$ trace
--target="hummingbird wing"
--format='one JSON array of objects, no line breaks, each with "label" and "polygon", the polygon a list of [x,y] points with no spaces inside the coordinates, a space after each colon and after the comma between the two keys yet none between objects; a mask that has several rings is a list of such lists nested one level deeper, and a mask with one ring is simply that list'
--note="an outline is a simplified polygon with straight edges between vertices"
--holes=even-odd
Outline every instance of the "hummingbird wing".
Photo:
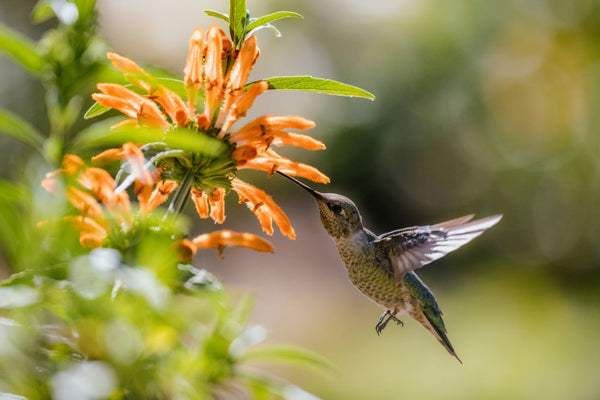
[{"label": "hummingbird wing", "polygon": [[495,215],[470,222],[472,215],[467,216],[429,226],[406,228],[379,235],[373,244],[389,254],[394,271],[394,277],[399,282],[408,271],[413,271],[438,259],[455,250],[475,238],[494,225],[501,219],[503,215]]}]

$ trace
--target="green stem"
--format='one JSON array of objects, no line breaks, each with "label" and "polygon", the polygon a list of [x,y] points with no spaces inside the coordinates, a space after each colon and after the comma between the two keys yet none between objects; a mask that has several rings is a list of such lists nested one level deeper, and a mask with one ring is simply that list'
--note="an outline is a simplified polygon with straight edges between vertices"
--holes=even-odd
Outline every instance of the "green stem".
[{"label": "green stem", "polygon": [[169,206],[167,215],[172,214],[180,214],[182,211],[189,196],[193,181],[193,176],[192,169],[189,169],[184,177],[181,181],[179,186],[175,193],[171,202]]}]

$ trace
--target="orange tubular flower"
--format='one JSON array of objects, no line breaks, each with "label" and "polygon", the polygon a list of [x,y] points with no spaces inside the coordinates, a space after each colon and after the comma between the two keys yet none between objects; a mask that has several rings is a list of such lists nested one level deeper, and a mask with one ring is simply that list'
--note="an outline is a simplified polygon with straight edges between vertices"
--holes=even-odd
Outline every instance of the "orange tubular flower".
[{"label": "orange tubular flower", "polygon": [[[311,151],[325,149],[324,143],[309,136],[288,131],[312,129],[316,123],[303,117],[268,115],[257,118],[236,130],[232,130],[233,125],[246,114],[258,96],[268,90],[269,84],[264,81],[247,84],[251,70],[260,53],[255,36],[248,37],[238,51],[233,51],[233,45],[222,30],[213,24],[205,33],[197,27],[190,38],[188,55],[185,63],[183,84],[188,99],[183,99],[175,92],[160,84],[160,79],[154,78],[131,60],[114,53],[107,54],[113,64],[134,87],[135,91],[116,84],[98,84],[101,93],[93,94],[94,99],[102,105],[118,110],[130,118],[123,123],[129,125],[160,127],[168,135],[173,128],[180,127],[220,140],[228,149],[223,157],[215,161],[198,154],[166,147],[149,151],[148,145],[138,147],[130,143],[119,149],[111,149],[93,158],[94,162],[119,159],[128,161],[130,173],[135,177],[136,190],[144,211],[149,211],[167,200],[170,192],[175,191],[174,199],[181,200],[180,191],[188,191],[200,218],[211,218],[219,224],[225,220],[224,199],[229,189],[233,189],[258,219],[263,230],[269,235],[273,233],[273,221],[283,234],[293,239],[295,234],[286,215],[265,192],[236,178],[238,169],[254,169],[272,173],[279,170],[290,175],[300,176],[321,183],[328,183],[330,178],[311,166],[293,161],[276,153],[271,146],[297,146]],[[153,190],[149,190],[150,172],[143,167],[151,165],[153,172]],[[152,156],[152,163],[146,160]]]},{"label": "orange tubular flower", "polygon": [[187,239],[183,239],[175,242],[175,248],[180,260],[185,260],[183,261],[191,260],[196,253],[197,249],[196,245],[191,241]]},{"label": "orange tubular flower", "polygon": [[152,126],[156,126],[167,129],[169,125],[166,119],[156,104],[148,99],[120,85],[114,84],[98,84],[97,87],[102,93],[92,95],[93,99],[104,106],[116,109],[133,119],[137,119],[141,124]]},{"label": "orange tubular flower", "polygon": [[232,182],[233,189],[238,193],[240,204],[246,204],[248,207],[258,218],[262,228],[270,236],[273,232],[272,222],[274,222],[279,226],[281,233],[291,239],[295,239],[295,233],[287,217],[283,212],[276,204],[271,197],[261,190],[247,183],[235,178]]},{"label": "orange tubular flower", "polygon": [[146,202],[140,199],[140,211],[147,213],[151,211],[166,201],[171,192],[176,189],[177,183],[169,180],[161,181],[151,193]]},{"label": "orange tubular flower", "polygon": [[[87,167],[79,157],[72,155],[66,155],[63,160],[63,168],[48,173],[42,183],[43,187],[52,192],[58,185],[58,180],[61,176],[67,179],[66,197],[73,207],[78,210],[79,215],[69,215],[64,217],[79,233],[79,241],[82,246],[88,248],[96,248],[105,245],[113,231],[117,230],[117,238],[122,239],[123,232],[131,231],[135,224],[134,219],[138,216],[142,216],[153,208],[154,204],[161,203],[164,199],[154,200],[170,193],[177,184],[171,181],[161,182],[149,197],[148,201],[140,206],[140,214],[132,214],[128,195],[123,191],[115,194],[115,180],[104,170],[93,167]],[[196,246],[191,240],[181,239],[174,242],[175,249],[181,260],[186,261],[192,258],[196,251]]]},{"label": "orange tubular flower", "polygon": [[219,257],[222,257],[223,250],[227,246],[231,246],[244,247],[263,252],[273,252],[273,247],[269,242],[255,235],[248,233],[239,233],[228,230],[220,230],[207,234],[203,234],[196,237],[192,241],[196,248],[214,248],[217,250]]},{"label": "orange tubular flower", "polygon": [[[79,211],[80,215],[64,217],[67,221],[71,222],[80,235],[80,242],[83,247],[93,248],[101,246],[110,228],[109,216],[123,226],[131,224],[131,216],[129,199],[125,193],[114,194],[115,182],[107,172],[98,168],[86,167],[84,162],[78,157],[74,155],[66,155],[63,159],[63,168],[49,173],[42,182],[42,186],[50,192],[54,193],[53,189],[58,186],[58,178],[61,176],[74,179],[81,189],[69,184],[66,189],[66,199]],[[106,210],[102,207],[99,200],[106,204]]]}]

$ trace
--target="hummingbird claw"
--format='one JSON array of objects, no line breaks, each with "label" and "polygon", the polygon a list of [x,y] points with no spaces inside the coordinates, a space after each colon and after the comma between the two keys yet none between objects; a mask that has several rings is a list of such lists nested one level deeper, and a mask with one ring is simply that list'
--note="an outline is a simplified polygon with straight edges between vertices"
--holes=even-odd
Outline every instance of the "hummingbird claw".
[{"label": "hummingbird claw", "polygon": [[397,318],[390,310],[386,310],[380,317],[375,327],[375,329],[378,335],[380,335],[383,330],[387,325],[390,320],[394,320],[398,325],[404,326],[404,325],[403,321]]}]

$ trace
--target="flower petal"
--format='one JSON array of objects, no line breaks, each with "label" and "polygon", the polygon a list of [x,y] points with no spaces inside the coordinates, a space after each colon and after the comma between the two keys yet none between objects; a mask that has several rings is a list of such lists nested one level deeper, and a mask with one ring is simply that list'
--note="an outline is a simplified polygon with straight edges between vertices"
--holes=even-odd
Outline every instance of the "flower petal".
[{"label": "flower petal", "polygon": [[67,200],[84,215],[90,216],[92,218],[97,222],[104,219],[103,215],[102,208],[98,202],[93,196],[78,189],[72,186],[68,186],[66,194]]},{"label": "flower petal", "polygon": [[106,150],[95,156],[91,159],[93,163],[102,163],[112,161],[121,160],[125,157],[125,152],[122,147],[120,148],[115,148]]},{"label": "flower petal", "polygon": [[48,192],[55,195],[58,190],[59,184],[58,176],[59,176],[62,170],[56,170],[47,173],[40,183],[43,188]]},{"label": "flower petal", "polygon": [[124,158],[129,162],[131,168],[131,172],[140,183],[144,185],[152,185],[153,181],[150,171],[145,167],[145,158],[143,153],[134,143],[128,142],[123,145]]},{"label": "flower petal", "polygon": [[[228,113],[226,113],[227,109],[227,102],[220,116],[227,115],[227,116],[219,134],[222,137],[239,118],[246,116],[246,112],[251,108],[257,96],[261,94],[268,89],[268,83],[264,81],[261,81],[254,84],[240,97],[236,100],[230,108]],[[220,122],[217,122],[217,126],[221,123]]]},{"label": "flower petal", "polygon": [[236,59],[234,64],[229,73],[227,79],[226,90],[231,98],[235,100],[245,85],[252,67],[256,60],[259,54],[256,37],[251,35],[244,43]]},{"label": "flower petal", "polygon": [[225,202],[224,204],[225,192],[223,188],[219,188],[214,191],[212,195],[208,196],[209,203],[211,208],[210,213],[210,217],[217,223],[223,223],[225,219],[224,210]]},{"label": "flower petal", "polygon": [[105,107],[113,108],[132,118],[136,119],[140,122],[152,126],[158,126],[164,128],[168,127],[168,122],[156,104],[144,97],[128,89],[121,85],[109,83],[101,83],[96,86],[103,93],[96,93],[92,95],[92,98]]},{"label": "flower petal", "polygon": [[62,164],[64,168],[62,171],[68,175],[74,174],[86,165],[81,158],[75,155],[71,154],[67,154],[63,157]]},{"label": "flower petal", "polygon": [[248,233],[240,233],[229,230],[219,230],[211,233],[200,235],[193,239],[194,245],[198,248],[215,248],[218,252],[221,258],[223,250],[226,246],[246,247],[257,251],[268,252],[273,252],[273,246],[267,241],[255,235]]},{"label": "flower petal", "polygon": [[116,53],[110,52],[107,54],[107,58],[112,62],[113,66],[124,74],[126,80],[135,85],[151,93],[154,83],[153,77],[140,67],[133,61]]},{"label": "flower petal", "polygon": [[93,167],[88,167],[82,172],[78,178],[78,182],[85,188],[91,191],[99,199],[108,205],[113,205],[117,204],[121,207],[129,208],[129,201],[125,192],[121,192],[117,194],[114,193],[115,187],[115,182],[111,175],[106,171],[102,169]]},{"label": "flower petal", "polygon": [[254,158],[259,154],[255,146],[244,145],[238,147],[233,151],[232,156],[236,162],[238,166],[244,165],[249,160]]},{"label": "flower petal", "polygon": [[102,246],[104,237],[96,234],[90,233],[81,233],[80,236],[79,240],[81,245],[86,248],[90,248],[92,249],[97,248]]},{"label": "flower petal", "polygon": [[299,116],[291,115],[284,116],[276,115],[266,115],[257,118],[244,126],[237,132],[232,133],[232,140],[235,141],[240,140],[243,138],[258,136],[265,132],[274,131],[279,131],[285,129],[299,129],[303,130],[312,128],[316,125],[313,121]]},{"label": "flower petal", "polygon": [[186,61],[184,69],[184,81],[188,99],[188,113],[190,117],[194,115],[196,98],[198,90],[204,79],[204,70],[203,63],[206,47],[203,36],[203,31],[199,28],[195,28],[190,38],[188,55]]},{"label": "flower petal", "polygon": [[233,188],[238,195],[241,203],[245,203],[247,206],[258,218],[262,228],[270,236],[273,232],[272,221],[277,224],[282,234],[292,239],[296,237],[290,222],[286,215],[277,205],[270,196],[263,191],[235,177],[231,182]]},{"label": "flower petal", "polygon": [[195,207],[201,219],[202,218],[209,218],[209,209],[208,196],[202,191],[195,189],[191,189],[191,197],[195,205]]},{"label": "flower petal", "polygon": [[107,234],[106,230],[91,218],[79,215],[80,216],[68,216],[64,217],[65,220],[72,223],[77,231],[79,231],[80,235],[79,241],[82,246],[88,248],[96,248],[101,246]]},{"label": "flower petal", "polygon": [[249,160],[244,164],[237,167],[241,169],[256,169],[265,171],[271,174],[278,170],[289,175],[300,176],[318,183],[329,183],[330,181],[328,177],[317,169],[306,164],[296,162],[281,156],[271,149],[267,149],[267,150],[260,152],[258,156],[253,159]]},{"label": "flower petal", "polygon": [[153,191],[148,200],[140,209],[140,213],[141,212],[149,213],[157,207],[165,202],[172,191],[176,189],[178,185],[177,182],[170,180],[164,180],[159,183]]},{"label": "flower petal", "polygon": [[179,95],[160,84],[157,89],[153,91],[150,97],[161,105],[171,120],[179,126],[185,126],[188,122],[190,118],[184,102]]},{"label": "flower petal", "polygon": [[192,259],[196,252],[197,248],[195,244],[191,241],[187,239],[181,239],[181,240],[174,242],[175,250],[179,256],[179,261],[188,261]]},{"label": "flower petal", "polygon": [[195,28],[190,38],[189,44],[189,48],[184,70],[184,81],[186,85],[201,84],[203,79],[203,65],[204,50],[205,46],[202,29],[198,28]]},{"label": "flower petal", "polygon": [[218,107],[218,103],[223,99],[223,82],[222,59],[222,39],[221,31],[216,25],[212,25],[207,31],[207,47],[204,68],[205,78],[204,87],[206,91],[206,102],[204,114],[211,120]]}]

